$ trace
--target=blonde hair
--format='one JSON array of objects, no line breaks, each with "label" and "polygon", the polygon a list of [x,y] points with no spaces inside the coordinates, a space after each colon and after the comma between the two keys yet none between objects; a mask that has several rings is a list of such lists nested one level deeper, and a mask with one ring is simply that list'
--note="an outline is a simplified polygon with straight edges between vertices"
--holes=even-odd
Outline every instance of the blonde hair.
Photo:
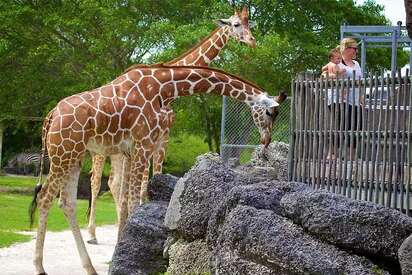
[{"label": "blonde hair", "polygon": [[341,56],[341,54],[339,48],[332,48],[334,49],[330,50],[330,51],[328,56],[330,61],[335,55],[337,55]]},{"label": "blonde hair", "polygon": [[357,47],[357,41],[352,38],[343,38],[340,43],[340,51],[341,53],[346,49],[350,47]]}]

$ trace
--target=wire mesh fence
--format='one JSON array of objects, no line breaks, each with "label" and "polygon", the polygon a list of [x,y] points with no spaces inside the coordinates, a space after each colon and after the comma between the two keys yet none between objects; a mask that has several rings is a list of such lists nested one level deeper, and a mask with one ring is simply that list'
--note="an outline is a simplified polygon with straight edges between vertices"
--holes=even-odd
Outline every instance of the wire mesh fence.
[{"label": "wire mesh fence", "polygon": [[[260,143],[260,135],[252,119],[250,107],[246,104],[224,96],[222,110],[221,145],[221,156],[224,162],[244,163],[250,160],[253,151]],[[273,127],[272,136],[272,141],[280,141],[288,143],[289,139],[289,126],[290,104],[290,97],[281,104],[277,118]]]}]

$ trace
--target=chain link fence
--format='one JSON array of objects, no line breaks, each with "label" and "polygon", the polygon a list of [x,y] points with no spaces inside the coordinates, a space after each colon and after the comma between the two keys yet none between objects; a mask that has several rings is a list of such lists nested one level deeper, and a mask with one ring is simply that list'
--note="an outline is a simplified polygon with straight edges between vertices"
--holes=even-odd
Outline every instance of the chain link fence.
[{"label": "chain link fence", "polygon": [[[260,143],[260,136],[257,128],[254,124],[251,114],[250,108],[247,104],[240,102],[228,97],[223,97],[222,114],[221,139],[221,148],[220,153],[224,162],[229,162],[239,164],[245,163],[250,160],[253,151]],[[280,111],[273,127],[272,136],[272,141],[281,141],[287,143],[289,142],[289,126],[290,104],[291,100],[288,97],[281,105],[279,111]]]}]

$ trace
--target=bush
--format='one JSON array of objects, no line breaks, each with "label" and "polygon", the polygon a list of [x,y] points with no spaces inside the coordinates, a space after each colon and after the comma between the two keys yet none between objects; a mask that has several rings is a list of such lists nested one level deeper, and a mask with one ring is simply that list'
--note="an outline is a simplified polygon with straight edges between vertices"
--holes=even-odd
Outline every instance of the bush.
[{"label": "bush", "polygon": [[[84,160],[81,171],[82,174],[90,174],[90,173],[92,166],[92,159],[90,154],[88,153],[87,153]],[[109,177],[110,171],[110,165],[108,161],[107,162],[107,158],[103,169],[103,177]]]},{"label": "bush", "polygon": [[[185,133],[183,133],[176,136],[170,137],[169,143],[166,154],[166,158],[163,165],[163,173],[168,173],[179,176],[183,175],[187,171],[192,167],[194,163],[197,156],[205,153],[209,151],[208,146],[201,137]],[[92,165],[92,160],[90,154],[87,154],[84,161],[82,168],[81,173],[89,175]],[[110,165],[109,161],[106,161],[103,172],[103,177],[108,177],[110,173]]]},{"label": "bush", "polygon": [[166,154],[166,159],[163,166],[163,173],[168,173],[179,176],[183,175],[186,172],[192,167],[195,161],[197,156],[205,153],[209,151],[208,146],[201,137],[184,133],[178,136],[170,137],[169,143]]}]

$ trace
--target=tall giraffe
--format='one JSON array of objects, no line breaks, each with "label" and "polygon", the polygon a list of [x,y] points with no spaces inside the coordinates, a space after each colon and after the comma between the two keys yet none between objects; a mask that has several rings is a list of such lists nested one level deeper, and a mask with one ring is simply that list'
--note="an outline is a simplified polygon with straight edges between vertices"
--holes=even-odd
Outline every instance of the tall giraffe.
[{"label": "tall giraffe", "polygon": [[[240,13],[236,9],[234,15],[227,19],[221,19],[217,20],[218,27],[211,34],[196,45],[178,57],[164,64],[172,66],[186,65],[189,66],[207,66],[215,59],[231,37],[235,40],[246,44],[252,47],[256,47],[256,41],[249,29],[255,24],[249,21],[248,11],[245,6]],[[97,244],[95,218],[97,197],[100,190],[102,174],[106,156],[98,154],[92,154],[91,199],[88,229],[89,237],[88,243]],[[153,175],[162,173],[163,163],[168,142],[170,129],[174,117],[174,113],[169,105],[164,107],[169,115],[169,127],[163,137],[157,150],[153,155]],[[114,199],[119,217],[119,207],[118,198],[120,183],[124,175],[115,174],[118,171],[122,171],[122,158],[112,154],[111,159],[112,168],[109,179],[108,184]],[[147,169],[144,176],[146,180],[149,176],[149,169]],[[147,186],[143,186],[144,191]],[[139,68],[139,65],[134,66]],[[147,183],[147,180],[142,181]]]},{"label": "tall giraffe", "polygon": [[[161,64],[148,67],[139,67],[126,72],[110,83],[94,90],[77,94],[61,100],[45,119],[43,143],[47,148],[50,161],[50,170],[45,184],[37,186],[31,210],[32,218],[37,205],[39,209],[39,221],[34,259],[35,270],[39,274],[45,273],[43,266],[43,251],[48,213],[54,199],[60,191],[60,204],[72,230],[83,266],[88,274],[96,274],[84,244],[76,218],[76,207],[77,187],[81,164],[86,150],[108,156],[119,151],[130,156],[129,179],[123,182],[131,183],[121,189],[125,189],[123,198],[126,203],[122,202],[121,207],[127,204],[126,215],[139,200],[144,172],[157,145],[168,126],[168,117],[163,108],[178,97],[202,93],[228,96],[253,106],[257,104],[262,105],[270,115],[279,104],[256,85],[219,70],[205,67],[181,66],[166,66]],[[119,230],[123,229],[125,218],[122,209]]]}]

